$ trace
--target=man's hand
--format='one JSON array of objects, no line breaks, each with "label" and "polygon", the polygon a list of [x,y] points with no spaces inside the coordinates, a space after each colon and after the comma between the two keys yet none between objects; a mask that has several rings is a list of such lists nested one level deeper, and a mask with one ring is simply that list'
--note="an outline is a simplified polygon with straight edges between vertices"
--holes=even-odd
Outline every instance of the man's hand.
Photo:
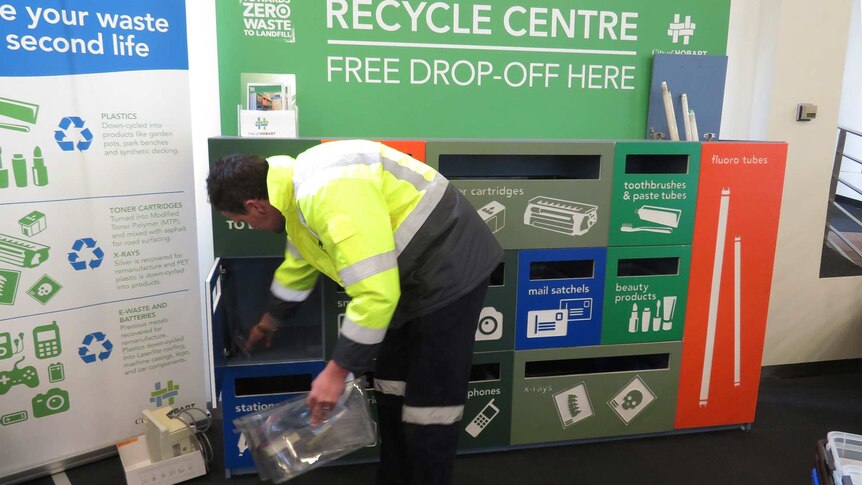
[{"label": "man's hand", "polygon": [[272,344],[272,339],[275,333],[279,329],[278,323],[269,313],[265,313],[262,317],[259,323],[252,327],[245,343],[243,346],[243,350],[247,352],[259,343],[263,343],[264,348],[269,349]]},{"label": "man's hand", "polygon": [[330,360],[325,368],[312,383],[311,391],[307,400],[307,404],[311,410],[312,416],[311,424],[315,426],[326,420],[327,415],[332,409],[334,405],[345,390],[345,380],[349,372],[333,360]]}]

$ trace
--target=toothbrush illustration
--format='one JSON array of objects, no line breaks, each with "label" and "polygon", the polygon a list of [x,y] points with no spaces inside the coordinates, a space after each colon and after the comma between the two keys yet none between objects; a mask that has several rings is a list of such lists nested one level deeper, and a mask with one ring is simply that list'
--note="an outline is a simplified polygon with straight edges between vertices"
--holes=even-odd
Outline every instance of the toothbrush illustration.
[{"label": "toothbrush illustration", "polygon": [[635,227],[630,223],[623,223],[619,230],[622,232],[650,232],[667,234],[671,233],[673,229],[669,227],[653,226],[645,226]]}]

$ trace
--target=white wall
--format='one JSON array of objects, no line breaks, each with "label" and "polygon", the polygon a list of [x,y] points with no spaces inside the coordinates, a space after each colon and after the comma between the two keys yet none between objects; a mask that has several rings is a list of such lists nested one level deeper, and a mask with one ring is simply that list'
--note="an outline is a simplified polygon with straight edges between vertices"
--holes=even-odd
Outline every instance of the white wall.
[{"label": "white wall", "polygon": [[[215,5],[214,1],[187,0],[186,5],[188,35],[190,98],[192,114],[192,132],[196,205],[200,291],[199,301],[202,308],[202,315],[205,315],[203,283],[213,262],[212,225],[209,206],[206,195],[205,180],[208,170],[208,157],[207,138],[220,135],[220,116],[219,111]],[[210,349],[204,338],[200,344],[204,345],[204,355],[209,355]],[[207,336],[206,320],[201,322],[202,336]]]},{"label": "white wall", "polygon": [[[769,365],[862,357],[862,277],[819,279],[820,257],[834,155],[849,27],[853,0],[834,0],[818,3],[802,0],[735,0],[732,5],[728,48],[729,64],[722,139],[781,140],[790,143],[763,363]],[[800,101],[818,105],[817,119],[810,122],[795,122],[795,108]]]},{"label": "white wall", "polygon": [[[862,77],[862,14],[859,0],[854,0],[853,4],[849,40],[845,65],[844,79],[839,118],[839,126],[862,134],[862,85],[860,81]],[[857,187],[862,187],[862,165],[845,159],[841,169],[841,179],[847,181]],[[862,159],[862,137],[848,135],[845,147],[845,153],[858,159]],[[835,193],[862,201],[862,195],[839,183]]]}]

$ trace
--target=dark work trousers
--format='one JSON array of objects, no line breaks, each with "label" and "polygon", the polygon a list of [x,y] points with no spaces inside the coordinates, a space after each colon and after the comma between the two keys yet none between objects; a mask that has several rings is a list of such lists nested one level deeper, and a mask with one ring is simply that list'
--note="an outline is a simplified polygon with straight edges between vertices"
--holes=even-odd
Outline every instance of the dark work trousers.
[{"label": "dark work trousers", "polygon": [[452,480],[452,470],[461,423],[472,361],[475,333],[488,284],[487,280],[470,292],[446,307],[388,330],[378,355],[374,374],[381,445],[381,459],[377,477],[377,484],[421,484],[426,485],[449,484]]}]

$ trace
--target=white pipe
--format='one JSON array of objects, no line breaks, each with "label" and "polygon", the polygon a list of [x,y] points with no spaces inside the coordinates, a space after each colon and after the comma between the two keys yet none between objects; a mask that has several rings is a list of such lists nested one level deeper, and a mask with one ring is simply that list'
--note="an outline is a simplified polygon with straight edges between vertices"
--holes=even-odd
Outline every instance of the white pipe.
[{"label": "white pipe", "polygon": [[668,89],[667,82],[662,81],[661,86],[664,106],[668,127],[670,139],[673,141],[679,141],[679,135],[672,99],[670,91]]},{"label": "white pipe", "polygon": [[687,115],[689,112],[687,94],[683,93],[681,96],[681,107],[683,112],[683,116],[685,135],[687,141],[697,141],[696,139],[692,138],[692,134],[690,117]]},{"label": "white pipe", "polygon": [[700,394],[700,407],[707,405],[713,361],[718,310],[726,232],[730,192],[729,187],[721,190],[720,208],[719,212],[712,279],[708,315],[708,322],[704,356],[704,361]]},{"label": "white pipe", "polygon": [[689,116],[691,128],[692,136],[692,141],[698,141],[699,139],[698,129],[697,125],[695,111],[690,109]]}]

